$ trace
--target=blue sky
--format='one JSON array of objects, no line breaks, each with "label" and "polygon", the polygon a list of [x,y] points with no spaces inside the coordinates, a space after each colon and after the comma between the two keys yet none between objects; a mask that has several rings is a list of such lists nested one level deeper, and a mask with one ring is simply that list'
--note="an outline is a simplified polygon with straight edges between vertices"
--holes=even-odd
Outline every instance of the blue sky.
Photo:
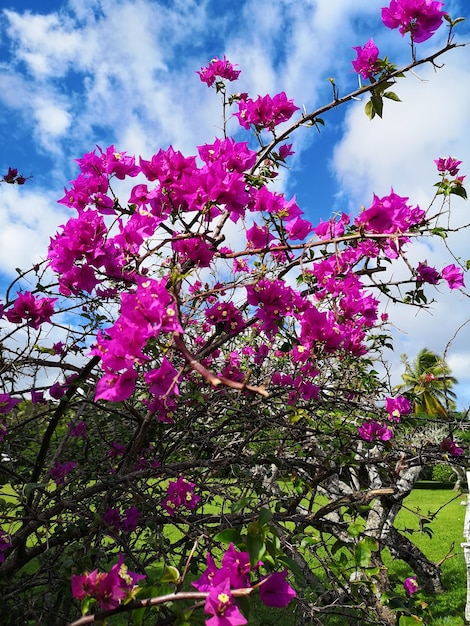
[{"label": "blue sky", "polygon": [[[341,96],[359,84],[350,64],[355,55],[352,46],[363,45],[372,35],[382,55],[398,64],[410,62],[408,41],[381,25],[380,12],[385,0],[240,0],[236,2],[224,0],[121,0],[5,1],[0,20],[0,173],[13,166],[32,178],[22,189],[0,184],[0,275],[4,283],[15,275],[15,267],[25,268],[45,255],[49,237],[67,218],[67,211],[56,203],[68,181],[77,174],[73,159],[101,144],[147,157],[171,144],[189,155],[200,144],[214,141],[221,119],[218,97],[202,83],[194,72],[214,57],[225,55],[243,71],[235,89],[255,95],[284,91],[309,112],[331,100],[330,78],[334,78]],[[432,196],[432,184],[437,180],[432,159],[450,154],[463,160],[462,173],[470,172],[470,46],[446,55],[444,69],[422,68],[396,88],[402,103],[387,102],[384,119],[370,122],[363,113],[364,102],[356,102],[324,116],[326,127],[319,135],[315,129],[302,129],[293,137],[296,153],[291,170],[284,172],[279,184],[289,197],[295,193],[299,204],[312,220],[327,219],[334,210],[354,211],[370,203],[373,191],[383,196],[393,189],[425,209]],[[457,327],[467,319],[470,310],[468,298],[443,290],[433,315],[402,309],[393,312],[399,330],[396,353],[406,352],[412,357],[424,345],[442,353]],[[449,361],[461,383],[461,404],[470,403],[470,333],[466,326],[449,348]],[[438,267],[448,263],[443,247],[422,245],[412,254],[415,261],[426,259]],[[446,39],[444,27],[435,37],[418,47],[419,57],[439,47]],[[451,0],[444,5],[452,16],[465,15],[465,0]],[[468,234],[452,240],[458,255],[468,258]],[[455,204],[456,217],[468,215],[470,207],[458,199]],[[470,42],[470,27],[465,23],[456,36]],[[240,133],[234,119],[230,128]],[[397,357],[391,371],[398,372]]]}]

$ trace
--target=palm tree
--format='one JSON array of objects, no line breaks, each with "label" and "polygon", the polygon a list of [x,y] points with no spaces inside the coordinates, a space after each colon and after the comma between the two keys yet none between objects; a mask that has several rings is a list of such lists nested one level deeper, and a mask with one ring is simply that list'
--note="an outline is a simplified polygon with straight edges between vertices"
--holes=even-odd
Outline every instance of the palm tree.
[{"label": "palm tree", "polygon": [[440,356],[427,348],[423,348],[418,354],[415,360],[410,364],[406,355],[402,355],[402,361],[405,366],[405,371],[402,376],[403,382],[398,389],[414,403],[414,413],[424,413],[430,416],[447,417],[449,409],[456,409],[455,401],[456,395],[451,389],[457,382],[456,378],[450,375],[450,368]]}]

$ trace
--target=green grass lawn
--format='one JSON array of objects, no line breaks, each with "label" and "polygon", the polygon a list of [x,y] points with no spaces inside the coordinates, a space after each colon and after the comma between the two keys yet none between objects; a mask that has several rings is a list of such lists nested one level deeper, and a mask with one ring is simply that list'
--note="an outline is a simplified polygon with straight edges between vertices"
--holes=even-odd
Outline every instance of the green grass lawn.
[{"label": "green grass lawn", "polygon": [[[422,595],[429,606],[430,618],[425,621],[428,626],[465,626],[464,615],[466,599],[466,567],[461,544],[464,540],[463,527],[466,507],[460,504],[468,498],[465,494],[459,495],[451,490],[417,490],[413,491],[404,502],[405,506],[401,511],[395,524],[402,532],[406,528],[414,531],[409,537],[424,553],[432,562],[439,562],[445,559],[442,565],[442,578],[445,592],[437,595]],[[390,559],[387,564],[391,572],[398,574],[403,579],[412,574],[405,562]],[[431,531],[431,536],[421,530],[419,518],[410,511],[417,511],[424,519],[428,519],[430,513],[438,512],[436,517],[431,523],[423,526]]]}]

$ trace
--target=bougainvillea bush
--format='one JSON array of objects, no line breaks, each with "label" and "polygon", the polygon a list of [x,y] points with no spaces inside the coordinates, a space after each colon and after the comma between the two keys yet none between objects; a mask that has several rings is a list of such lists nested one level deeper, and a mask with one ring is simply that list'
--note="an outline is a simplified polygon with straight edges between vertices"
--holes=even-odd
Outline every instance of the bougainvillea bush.
[{"label": "bougainvillea bush", "polygon": [[[455,439],[452,419],[430,429],[412,414],[412,399],[394,393],[379,375],[377,364],[392,341],[383,304],[386,299],[426,307],[428,292],[465,289],[464,269],[453,256],[443,268],[407,262],[414,239],[445,235],[439,215],[449,212],[451,196],[466,197],[460,160],[436,155],[436,193],[428,210],[392,190],[384,197],[374,196],[362,211],[313,224],[294,200],[273,189],[272,183],[295,151],[295,130],[302,126],[322,127],[320,112],[303,113],[285,93],[253,97],[235,92],[240,69],[225,58],[216,58],[198,72],[201,81],[221,96],[225,123],[222,133],[187,156],[168,146],[149,156],[133,156],[114,146],[98,147],[77,160],[78,174],[58,201],[70,209],[70,218],[51,238],[45,262],[20,275],[7,291],[1,310],[2,346],[2,387],[0,397],[0,441],[2,457],[0,560],[3,624],[205,624],[209,626],[274,623],[277,612],[294,624],[419,624],[425,606],[419,593],[441,591],[440,570],[392,523],[424,465],[462,463],[465,451]],[[408,70],[452,50],[455,24],[438,1],[393,0],[382,14],[384,25],[412,38],[412,62],[399,70],[380,54],[372,39],[355,49],[352,65],[366,83],[356,91],[323,107],[323,113],[359,96],[368,96],[366,114],[382,117],[384,98],[399,99],[392,89]],[[425,59],[417,57],[417,46],[444,25],[450,29],[446,46]],[[390,577],[381,559],[384,550],[409,564],[415,575],[403,581]],[[405,269],[406,277],[390,283],[383,261]],[[21,184],[28,182],[11,167],[2,183]],[[229,137],[226,122],[234,117],[239,129]],[[461,227],[445,217],[449,230]]]}]

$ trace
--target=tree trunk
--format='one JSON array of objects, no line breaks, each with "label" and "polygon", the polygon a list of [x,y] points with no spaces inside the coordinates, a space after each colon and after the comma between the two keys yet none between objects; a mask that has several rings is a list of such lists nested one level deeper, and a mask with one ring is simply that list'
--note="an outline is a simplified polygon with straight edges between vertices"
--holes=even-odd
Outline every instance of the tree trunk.
[{"label": "tree trunk", "polygon": [[388,534],[386,544],[393,556],[406,562],[414,571],[418,579],[419,584],[426,592],[435,594],[443,592],[441,577],[440,567],[427,559],[420,549],[415,545],[406,537],[402,535],[393,527]]}]

